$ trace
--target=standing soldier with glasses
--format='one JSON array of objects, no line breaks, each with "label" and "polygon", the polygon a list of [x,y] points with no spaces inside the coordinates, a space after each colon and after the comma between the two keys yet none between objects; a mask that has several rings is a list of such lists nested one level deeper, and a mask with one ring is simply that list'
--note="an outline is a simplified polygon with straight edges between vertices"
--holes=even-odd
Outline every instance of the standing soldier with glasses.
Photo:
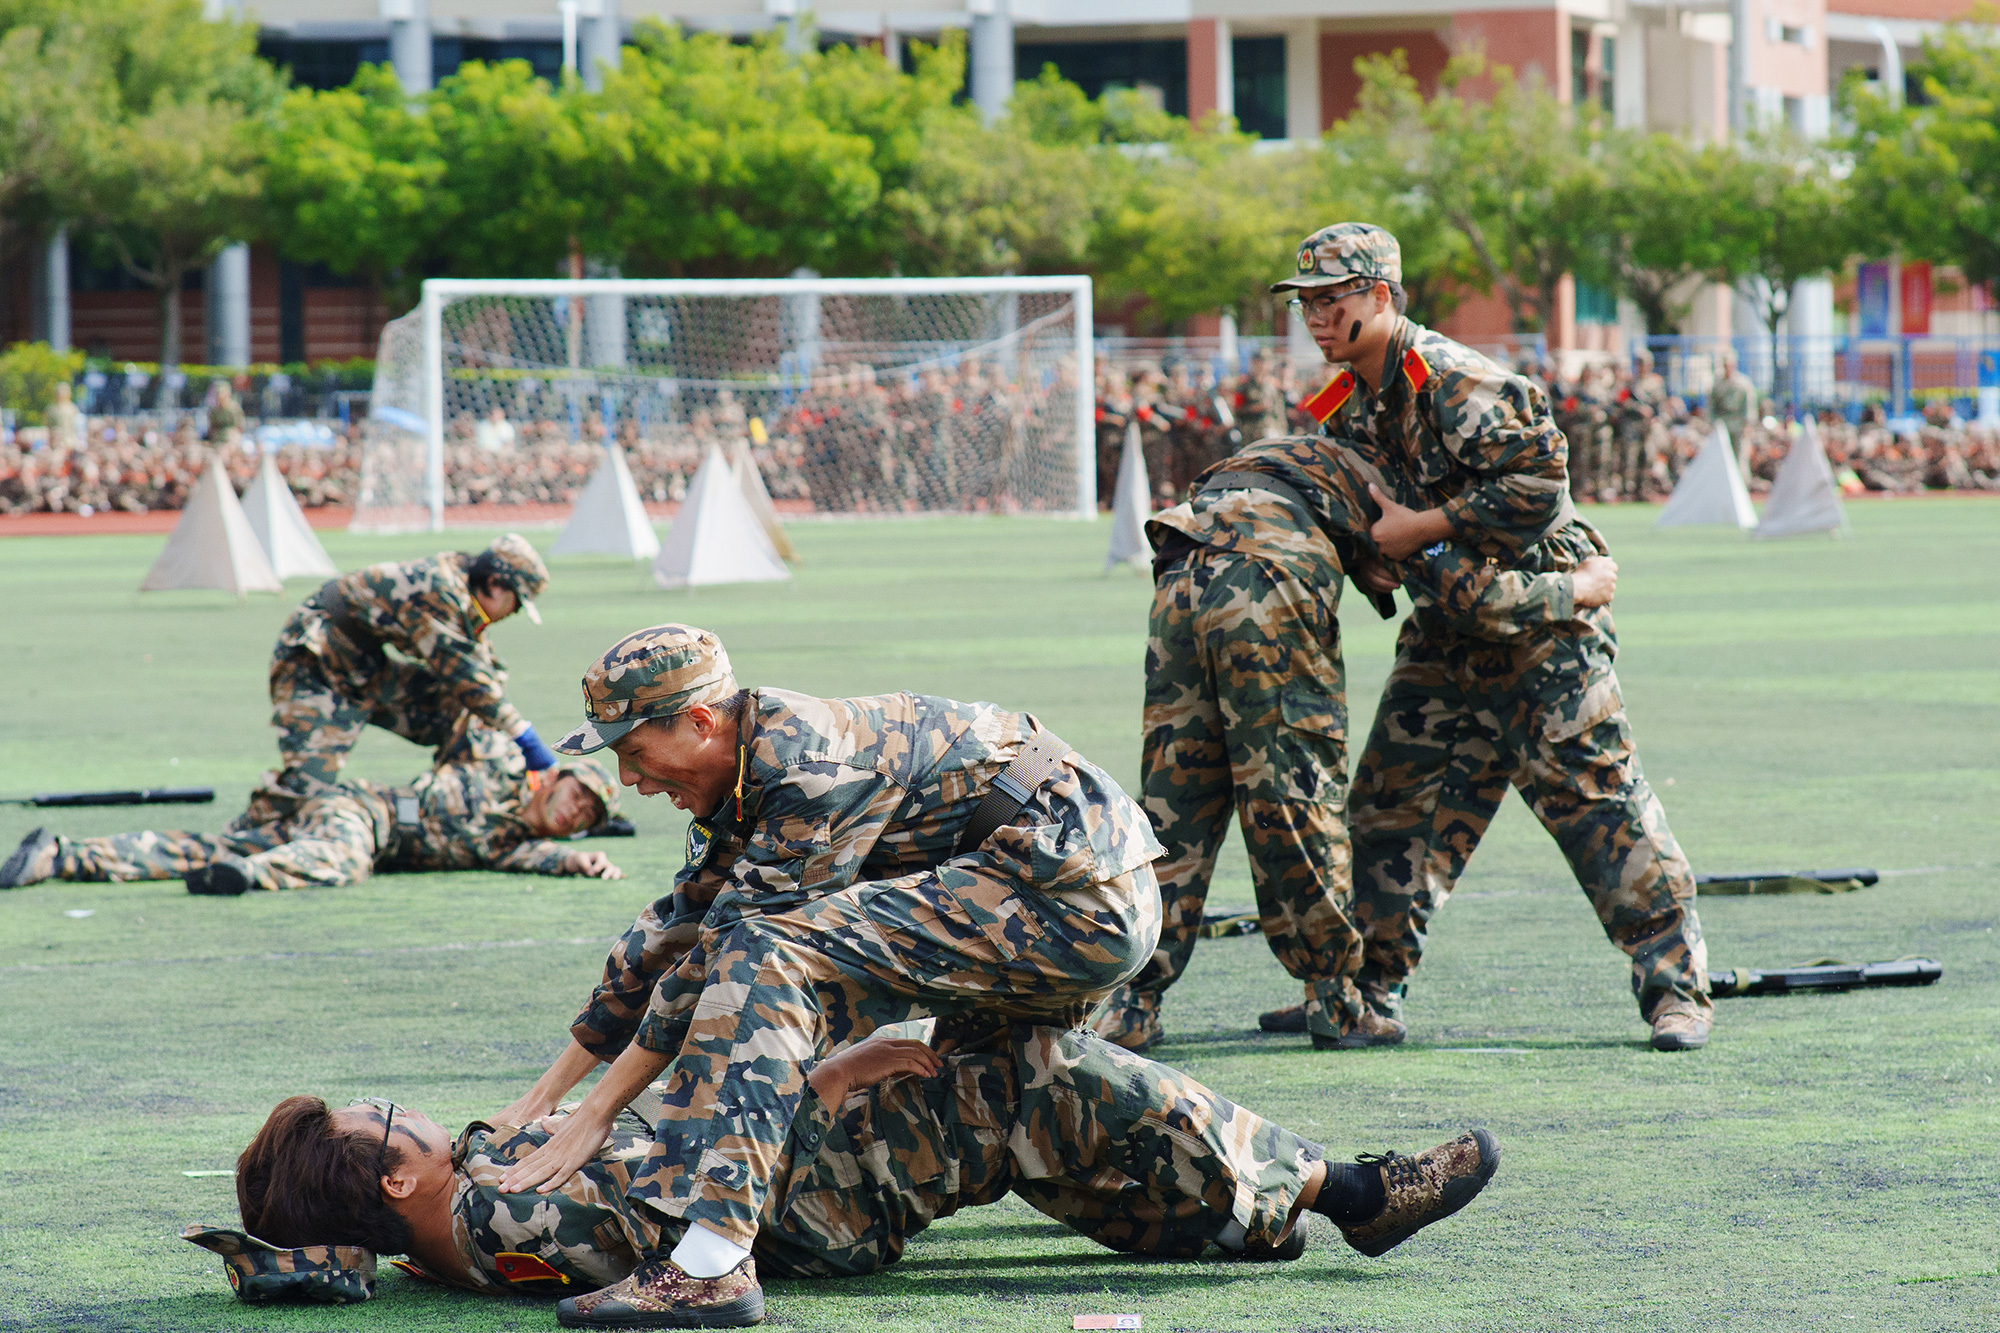
[{"label": "standing soldier with glasses", "polygon": [[[1707,1043],[1712,1012],[1692,874],[1641,771],[1613,665],[1617,639],[1608,608],[1591,608],[1517,639],[1498,642],[1454,625],[1436,609],[1420,605],[1400,629],[1397,653],[1351,793],[1356,918],[1365,938],[1360,993],[1378,1019],[1399,1029],[1406,981],[1420,960],[1429,917],[1450,893],[1510,785],[1516,788],[1561,848],[1612,942],[1630,956],[1632,988],[1656,1050],[1684,1051]],[[1380,227],[1345,222],[1314,233],[1300,247],[1295,275],[1272,288],[1300,290],[1313,336],[1327,360],[1348,366],[1307,403],[1326,434],[1417,502],[1407,506],[1377,486],[1369,488],[1381,511],[1370,532],[1377,550],[1399,563],[1461,542],[1493,566],[1534,574],[1571,572],[1608,549],[1595,529],[1576,515],[1567,485],[1567,446],[1539,386],[1404,317],[1398,242]]]}]

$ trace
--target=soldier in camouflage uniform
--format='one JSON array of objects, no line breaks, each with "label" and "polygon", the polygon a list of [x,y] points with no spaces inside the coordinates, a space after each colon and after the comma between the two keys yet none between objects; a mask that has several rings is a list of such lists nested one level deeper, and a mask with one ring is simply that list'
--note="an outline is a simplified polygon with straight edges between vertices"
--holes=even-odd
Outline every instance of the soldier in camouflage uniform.
[{"label": "soldier in camouflage uniform", "polygon": [[[1449,893],[1509,786],[1515,785],[1562,849],[1612,942],[1630,955],[1632,987],[1657,1049],[1682,1050],[1706,1044],[1712,1012],[1691,871],[1640,768],[1612,664],[1617,644],[1609,611],[1600,607],[1514,641],[1497,642],[1466,633],[1421,604],[1401,628],[1397,654],[1351,794],[1356,910],[1366,949],[1358,984],[1373,1010],[1397,1021],[1407,978],[1420,960],[1427,920]],[[1398,560],[1456,540],[1492,563],[1530,573],[1568,572],[1607,548],[1594,529],[1576,517],[1566,486],[1566,444],[1537,385],[1400,316],[1400,257],[1394,238],[1379,228],[1351,223],[1323,229],[1303,243],[1295,276],[1275,286],[1301,290],[1305,317],[1326,357],[1350,365],[1311,400],[1325,431],[1369,465],[1425,497],[1423,509],[1387,497],[1371,535],[1381,553]]]},{"label": "soldier in camouflage uniform", "polygon": [[74,840],[35,829],[0,871],[0,887],[16,887],[49,879],[120,882],[182,878],[195,893],[221,894],[347,885],[376,872],[482,869],[549,875],[622,876],[603,853],[575,848],[562,840],[593,827],[616,809],[616,790],[598,765],[585,759],[544,771],[529,771],[506,735],[461,725],[439,766],[402,787],[352,780],[306,796],[269,787],[252,799],[260,818],[240,817],[222,834],[148,831]]},{"label": "soldier in camouflage uniform", "polygon": [[[969,1049],[940,1056],[920,1040],[880,1039],[855,1045],[815,1067],[783,1151],[754,1252],[742,1275],[702,1283],[706,1323],[753,1323],[762,1311],[755,1270],[791,1277],[860,1276],[894,1263],[932,1221],[1013,1195],[1113,1251],[1191,1259],[1210,1249],[1253,1260],[1294,1260],[1306,1249],[1301,1210],[1329,1216],[1353,1248],[1375,1257],[1471,1201],[1498,1166],[1497,1143],[1477,1130],[1413,1158],[1393,1154],[1334,1164],[1320,1147],[1243,1109],[1184,1075],[1078,1032],[1016,1024]],[[247,1227],[287,1243],[331,1239],[408,1247],[410,1272],[478,1292],[565,1296],[561,1322],[602,1322],[612,1301],[637,1314],[654,1304],[629,1278],[677,1229],[629,1199],[632,1180],[653,1146],[658,1087],[641,1096],[577,1173],[549,1195],[520,1195],[504,1188],[508,1171],[545,1144],[573,1107],[519,1127],[473,1122],[453,1141],[421,1112],[378,1100],[329,1115],[313,1098],[288,1098],[238,1162],[237,1189]],[[398,1222],[374,1228],[335,1201],[358,1191],[344,1182],[301,1179],[295,1165],[316,1135],[348,1136],[368,1149],[395,1135],[396,1159],[369,1181]]]},{"label": "soldier in camouflage uniform", "polygon": [[913,693],[831,701],[775,690],[739,690],[719,641],[705,631],[669,624],[616,643],[585,675],[587,724],[560,743],[569,754],[616,746],[623,782],[693,810],[688,866],[612,952],[604,983],[572,1031],[577,1040],[530,1094],[544,1111],[603,1055],[618,1057],[573,1122],[509,1184],[517,1189],[561,1180],[585,1160],[618,1108],[671,1062],[666,1114],[677,1128],[640,1171],[634,1193],[668,1216],[694,1221],[665,1267],[713,1278],[748,1255],[762,1202],[811,1063],[824,1050],[901,1019],[976,1009],[1013,1018],[1073,1023],[1144,964],[1159,936],[1159,895],[1149,864],[1161,851],[1140,807],[1107,776],[1027,715]]},{"label": "soldier in camouflage uniform", "polygon": [[1634,370],[1619,396],[1614,413],[1614,431],[1617,444],[1618,489],[1621,499],[1642,500],[1651,458],[1664,448],[1668,397],[1666,381],[1655,371],[1652,353],[1642,346],[1633,352]]},{"label": "soldier in camouflage uniform", "polygon": [[[1233,808],[1243,831],[1262,928],[1277,960],[1305,986],[1304,1025],[1317,1045],[1354,1047],[1397,1035],[1362,1004],[1352,979],[1361,962],[1361,940],[1351,918],[1350,848],[1345,815],[1347,776],[1345,684],[1337,616],[1345,572],[1373,553],[1366,534],[1375,513],[1359,465],[1318,437],[1281,437],[1259,441],[1204,474],[1193,498],[1149,520],[1157,574],[1147,650],[1142,778],[1144,803],[1167,852],[1156,868],[1163,900],[1162,942],[1148,968],[1116,996],[1095,1024],[1100,1034],[1134,1050],[1161,1039],[1160,998],[1185,970],[1202,924],[1210,878]],[[1532,576],[1497,569],[1449,543],[1442,551],[1404,566],[1411,594],[1469,630],[1504,637],[1571,618],[1578,600],[1568,574]]]},{"label": "soldier in camouflage uniform", "polygon": [[442,746],[463,713],[514,739],[531,768],[548,768],[555,759],[504,693],[506,673],[484,637],[487,626],[519,609],[539,624],[533,600],[547,584],[548,571],[536,551],[520,536],[508,533],[479,555],[449,552],[427,559],[379,564],[330,580],[297,608],[280,633],[271,664],[270,691],[282,762],[276,785],[304,794],[336,781],[347,754],[367,724],[379,725],[423,746]]},{"label": "soldier in camouflage uniform", "polygon": [[1754,382],[1740,371],[1735,351],[1726,351],[1722,355],[1720,373],[1709,395],[1708,414],[1715,423],[1726,427],[1738,455],[1739,468],[1747,478],[1750,474],[1750,461],[1753,433],[1757,426],[1759,393]]}]

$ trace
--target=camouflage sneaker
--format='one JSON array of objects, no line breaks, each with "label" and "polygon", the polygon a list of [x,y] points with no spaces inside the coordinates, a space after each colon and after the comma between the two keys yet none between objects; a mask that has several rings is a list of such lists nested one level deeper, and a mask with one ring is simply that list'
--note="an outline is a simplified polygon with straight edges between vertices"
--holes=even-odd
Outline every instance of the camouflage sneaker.
[{"label": "camouflage sneaker", "polygon": [[1156,993],[1139,993],[1121,985],[1091,1022],[1091,1030],[1108,1043],[1136,1052],[1147,1050],[1165,1040],[1160,1015],[1160,996]]},{"label": "camouflage sneaker", "polygon": [[1258,1024],[1261,1031],[1273,1033],[1304,1033],[1309,1029],[1305,1006],[1301,1003],[1266,1012],[1259,1016]]},{"label": "camouflage sneaker", "polygon": [[1364,1007],[1358,1019],[1337,1037],[1313,1033],[1312,1044],[1316,1050],[1344,1050],[1401,1044],[1407,1038],[1407,1026],[1400,1021],[1378,1013],[1373,1009]]},{"label": "camouflage sneaker", "polygon": [[1652,1021],[1650,1043],[1653,1049],[1665,1052],[1699,1049],[1708,1043],[1711,1027],[1710,1019],[1692,1010],[1675,1008],[1664,1011],[1656,1015]]},{"label": "camouflage sneaker", "polygon": [[562,1300],[557,1307],[558,1322],[562,1327],[630,1329],[740,1327],[763,1322],[765,1305],[753,1258],[748,1258],[721,1278],[694,1278],[669,1259],[650,1259],[620,1283],[587,1294]]},{"label": "camouflage sneaker", "polygon": [[188,893],[200,895],[233,896],[241,895],[255,886],[250,866],[244,859],[231,855],[225,855],[206,865],[189,872],[183,877]]},{"label": "camouflage sneaker", "polygon": [[1492,1178],[1499,1160],[1498,1142],[1485,1129],[1475,1129],[1412,1158],[1392,1152],[1384,1156],[1362,1155],[1356,1161],[1380,1166],[1386,1200],[1380,1211],[1366,1223],[1341,1229],[1344,1239],[1356,1250],[1373,1258],[1382,1255],[1423,1228],[1456,1212],[1472,1200]]},{"label": "camouflage sneaker", "polygon": [[58,838],[44,827],[38,827],[28,833],[0,867],[0,889],[23,887],[48,879],[55,873],[58,854]]}]

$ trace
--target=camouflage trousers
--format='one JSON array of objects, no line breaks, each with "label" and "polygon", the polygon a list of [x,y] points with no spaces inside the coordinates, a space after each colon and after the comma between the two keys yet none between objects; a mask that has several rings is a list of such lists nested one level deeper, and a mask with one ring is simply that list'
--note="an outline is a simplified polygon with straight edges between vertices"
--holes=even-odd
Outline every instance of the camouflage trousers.
[{"label": "camouflage trousers", "polygon": [[[1157,1011],[1160,995],[1183,975],[1198,938],[1216,858],[1233,816],[1243,832],[1262,930],[1277,961],[1304,985],[1309,1025],[1317,1032],[1336,1036],[1359,1015],[1360,998],[1351,978],[1361,958],[1361,937],[1351,918],[1350,846],[1344,811],[1347,761],[1344,677],[1333,607],[1324,591],[1273,564],[1232,552],[1198,547],[1159,576],[1150,618],[1143,722],[1142,801],[1166,852],[1155,864],[1163,901],[1161,946],[1129,988],[1132,1022]],[[1106,1022],[1121,1022],[1121,1004],[1115,999]]]},{"label": "camouflage trousers", "polygon": [[670,1127],[634,1179],[633,1196],[669,1216],[704,1224],[748,1247],[812,1065],[830,1047],[861,1039],[886,1022],[967,1012],[1070,1026],[1142,966],[1158,939],[1158,892],[1148,867],[1074,889],[1044,890],[1002,871],[985,854],[977,853],[910,876],[856,885],[778,914],[715,919],[679,966],[662,977],[637,1039],[652,1051],[679,1051],[665,1075],[664,1114]]},{"label": "camouflage trousers", "polygon": [[1406,619],[1366,751],[1357,767],[1350,804],[1355,845],[1355,911],[1366,942],[1359,984],[1371,1004],[1393,1013],[1402,985],[1421,960],[1427,923],[1457,881],[1511,783],[1557,842],[1612,942],[1631,956],[1632,989],[1647,1020],[1669,1003],[1709,1013],[1705,947],[1695,909],[1692,872],[1641,769],[1613,667],[1615,640],[1608,612],[1596,610],[1557,633],[1504,644],[1459,637]]},{"label": "camouflage trousers", "polygon": [[1019,1024],[997,1045],[947,1057],[937,1078],[900,1077],[852,1094],[839,1108],[817,1106],[796,1128],[754,1250],[763,1272],[785,1276],[846,1276],[870,1273],[901,1258],[908,1240],[938,1218],[1015,1193],[1045,1214],[1113,1251],[1188,1258],[1199,1256],[1233,1221],[1251,1243],[1277,1244],[1321,1149],[1243,1109],[1185,1075],[1082,1032]]},{"label": "camouflage trousers", "polygon": [[336,782],[347,756],[367,725],[379,726],[423,746],[445,746],[464,711],[435,674],[420,664],[389,659],[385,654],[364,655],[347,667],[301,648],[274,657],[269,675],[273,726],[279,731],[280,785],[306,793]]},{"label": "camouflage trousers", "polygon": [[119,882],[181,878],[226,854],[246,858],[256,888],[274,890],[340,886],[364,880],[372,873],[377,847],[376,819],[362,799],[340,794],[312,800],[293,819],[215,834],[146,831],[94,838],[60,840],[57,877],[70,880]]}]

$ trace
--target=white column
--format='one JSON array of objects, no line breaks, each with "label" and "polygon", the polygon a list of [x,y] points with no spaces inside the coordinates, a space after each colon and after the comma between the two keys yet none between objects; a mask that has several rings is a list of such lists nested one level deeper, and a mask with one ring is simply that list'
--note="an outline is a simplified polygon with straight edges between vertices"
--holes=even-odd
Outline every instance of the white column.
[{"label": "white column", "polygon": [[240,243],[225,248],[212,262],[207,273],[206,292],[208,346],[206,355],[210,365],[243,366],[250,364],[250,254],[248,245]]},{"label": "white column", "polygon": [[1318,21],[1314,19],[1304,22],[1285,33],[1286,121],[1286,137],[1296,142],[1317,142],[1322,132]]},{"label": "white column", "polygon": [[1739,135],[1752,127],[1748,105],[1750,82],[1750,43],[1755,39],[1751,0],[1730,0],[1731,42],[1729,53],[1729,127]]},{"label": "white column", "polygon": [[1215,87],[1216,109],[1219,115],[1234,117],[1233,36],[1229,20],[1217,18],[1215,22],[1216,53],[1215,58]]},{"label": "white column", "polygon": [[591,91],[601,91],[603,84],[603,67],[617,68],[620,64],[621,24],[617,0],[585,0],[578,11],[582,19],[580,38],[580,67],[585,87]]},{"label": "white column", "polygon": [[49,239],[45,254],[43,293],[43,332],[45,339],[54,350],[67,351],[71,345],[71,325],[69,252],[66,228],[58,227]]},{"label": "white column", "polygon": [[1225,366],[1224,375],[1232,375],[1239,373],[1239,357],[1238,326],[1235,311],[1226,309],[1220,313],[1218,332],[1218,356]]},{"label": "white column", "polygon": [[972,41],[971,100],[989,124],[1000,117],[1010,99],[1015,79],[1015,57],[1013,27],[1008,0],[969,0],[968,9],[973,16]]},{"label": "white column", "polygon": [[1833,346],[1832,338],[1835,313],[1833,284],[1830,278],[1823,277],[1799,282],[1794,288],[1787,321],[1788,331],[1796,341],[1790,350],[1797,395],[1804,399],[1822,402],[1831,401],[1834,384]]},{"label": "white column", "polygon": [[432,42],[429,14],[429,0],[380,0],[380,15],[390,22],[390,52],[394,70],[405,91],[413,97],[427,92],[433,87]]},{"label": "white column", "polygon": [[1647,115],[1647,78],[1648,62],[1646,25],[1636,10],[1628,8],[1625,20],[1617,28],[1614,50],[1614,125],[1622,129],[1645,129]]}]

